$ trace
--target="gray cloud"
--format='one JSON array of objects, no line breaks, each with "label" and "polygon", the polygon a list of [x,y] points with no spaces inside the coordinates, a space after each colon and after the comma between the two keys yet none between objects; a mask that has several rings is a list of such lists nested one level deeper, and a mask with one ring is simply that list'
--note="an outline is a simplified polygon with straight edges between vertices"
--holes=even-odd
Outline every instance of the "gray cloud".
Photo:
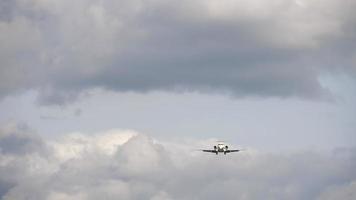
[{"label": "gray cloud", "polygon": [[[191,152],[192,145],[208,145],[209,141],[199,141],[177,144],[157,141],[145,135],[126,131],[111,131],[95,135],[70,134],[65,136],[61,139],[43,141],[49,148],[32,150],[15,154],[7,154],[1,153],[0,182],[1,199],[96,199],[100,198],[109,199],[214,199],[218,198],[229,199],[336,199],[340,198],[351,199],[355,194],[354,189],[356,174],[354,170],[356,166],[355,149],[341,149],[327,154],[308,151],[286,154],[277,154],[263,153],[250,149],[242,153],[223,156],[218,156],[196,152]],[[47,156],[43,153],[47,150]]]},{"label": "gray cloud", "polygon": [[98,2],[81,0],[74,3],[70,1],[4,1],[0,4],[1,10],[7,10],[0,15],[0,40],[3,45],[0,50],[1,66],[0,96],[5,96],[9,94],[29,89],[38,89],[40,93],[40,104],[64,104],[76,99],[77,95],[90,88],[100,87],[116,91],[187,90],[228,93],[237,96],[255,95],[264,96],[319,98],[328,92],[319,84],[318,78],[325,72],[340,72],[355,75],[355,31],[354,26],[355,16],[353,11],[356,6],[353,2],[330,0],[326,1],[280,0],[271,2],[257,1],[202,1],[198,0],[190,1],[129,1],[125,0]]},{"label": "gray cloud", "polygon": [[19,155],[36,152],[40,152],[45,151],[46,146],[45,144],[40,137],[33,134],[30,134],[28,128],[24,125],[11,125],[5,128],[1,129],[0,130],[0,152],[5,155],[9,154],[12,155]]}]

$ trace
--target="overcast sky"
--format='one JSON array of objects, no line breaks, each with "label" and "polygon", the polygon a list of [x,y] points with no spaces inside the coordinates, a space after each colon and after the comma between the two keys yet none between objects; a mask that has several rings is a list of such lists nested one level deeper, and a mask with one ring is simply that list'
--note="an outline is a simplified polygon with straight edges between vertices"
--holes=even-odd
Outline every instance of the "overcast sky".
[{"label": "overcast sky", "polygon": [[[218,198],[231,199],[356,199],[356,175],[352,167],[356,166],[356,1],[348,0],[149,0],[145,1],[137,0],[1,0],[0,8],[0,199],[214,199]],[[203,154],[190,150],[211,147],[216,140],[225,140],[233,147],[246,148],[245,152],[224,157]]]}]

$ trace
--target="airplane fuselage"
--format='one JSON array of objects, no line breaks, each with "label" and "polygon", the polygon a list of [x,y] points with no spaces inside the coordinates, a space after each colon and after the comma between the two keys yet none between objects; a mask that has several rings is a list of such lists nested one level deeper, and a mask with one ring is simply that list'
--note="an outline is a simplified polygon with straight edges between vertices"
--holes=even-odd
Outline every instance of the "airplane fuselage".
[{"label": "airplane fuselage", "polygon": [[216,146],[215,145],[213,150],[207,149],[209,150],[204,149],[201,151],[206,152],[215,153],[217,155],[218,153],[222,153],[226,154],[228,153],[241,151],[237,149],[232,149],[232,150],[228,148],[228,146],[223,143],[218,143]]},{"label": "airplane fuselage", "polygon": [[220,143],[220,144],[217,145],[216,151],[219,152],[223,153],[227,150],[227,146],[225,146],[225,145]]}]

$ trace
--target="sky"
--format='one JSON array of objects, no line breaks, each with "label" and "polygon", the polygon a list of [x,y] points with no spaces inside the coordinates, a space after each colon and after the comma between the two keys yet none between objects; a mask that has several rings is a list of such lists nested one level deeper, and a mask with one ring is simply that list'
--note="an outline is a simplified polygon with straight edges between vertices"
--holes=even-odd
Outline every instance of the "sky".
[{"label": "sky", "polygon": [[[57,200],[80,199],[149,199],[156,200],[179,199],[270,199],[327,200],[356,198],[356,66],[356,2],[349,0],[184,0],[180,1],[164,0],[95,0],[1,0],[0,8],[0,199],[42,199]],[[195,150],[214,146],[217,140],[223,140],[232,148],[243,148],[242,152],[225,156],[208,155]]]}]

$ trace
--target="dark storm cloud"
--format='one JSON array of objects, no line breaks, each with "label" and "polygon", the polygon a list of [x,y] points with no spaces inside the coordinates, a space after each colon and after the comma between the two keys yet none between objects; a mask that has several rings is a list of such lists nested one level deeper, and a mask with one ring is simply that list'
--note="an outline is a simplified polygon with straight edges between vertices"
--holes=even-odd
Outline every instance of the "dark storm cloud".
[{"label": "dark storm cloud", "polygon": [[258,1],[200,1],[130,1],[126,0],[97,2],[93,1],[33,1],[4,1],[0,4],[2,12],[0,18],[0,40],[3,45],[0,49],[1,67],[0,97],[28,89],[38,89],[40,93],[40,104],[65,104],[73,100],[85,90],[100,87],[116,91],[136,91],[141,92],[155,90],[193,90],[205,92],[218,92],[241,96],[251,95],[264,96],[319,98],[327,93],[318,80],[323,73],[334,72],[351,74],[354,78],[356,57],[355,48],[355,3],[346,0],[308,1],[276,0],[272,2]]},{"label": "dark storm cloud", "polygon": [[339,199],[350,200],[355,197],[356,174],[354,170],[356,166],[355,153],[354,149],[343,148],[327,154],[308,151],[281,155],[277,154],[260,153],[251,149],[241,153],[222,156],[191,151],[193,143],[197,146],[208,143],[206,141],[194,142],[189,145],[184,143],[178,144],[159,142],[147,136],[140,134],[133,134],[121,131],[110,131],[112,132],[88,136],[79,134],[69,135],[55,141],[44,141],[50,148],[41,150],[42,155],[35,151],[31,153],[6,154],[0,153],[1,162],[0,173],[0,191],[3,199],[34,199],[38,200],[73,199],[86,200],[102,198],[108,199],[153,199],[157,200],[170,199],[246,199],[250,200],[259,199]]}]

